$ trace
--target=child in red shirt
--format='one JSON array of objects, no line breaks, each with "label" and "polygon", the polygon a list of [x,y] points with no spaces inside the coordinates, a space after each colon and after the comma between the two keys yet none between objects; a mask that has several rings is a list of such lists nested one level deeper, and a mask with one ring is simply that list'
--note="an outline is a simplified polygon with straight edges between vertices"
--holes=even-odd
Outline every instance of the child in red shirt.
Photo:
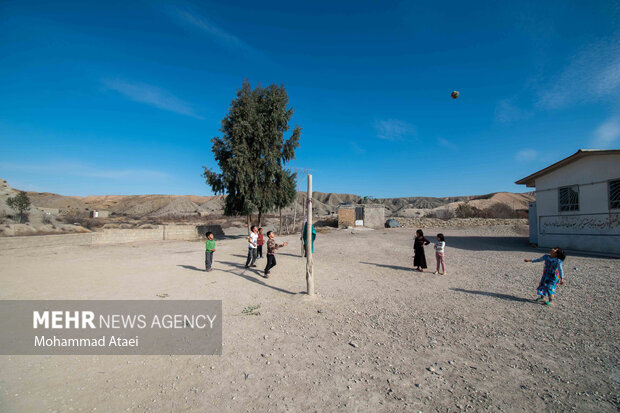
[{"label": "child in red shirt", "polygon": [[258,233],[257,248],[257,252],[258,258],[263,258],[263,253],[262,251],[264,242],[263,233],[263,228],[259,228]]}]

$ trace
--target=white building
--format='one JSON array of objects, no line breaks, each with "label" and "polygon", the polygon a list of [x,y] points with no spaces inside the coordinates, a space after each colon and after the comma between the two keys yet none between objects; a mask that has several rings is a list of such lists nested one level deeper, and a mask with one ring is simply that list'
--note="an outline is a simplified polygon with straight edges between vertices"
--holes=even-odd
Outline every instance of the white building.
[{"label": "white building", "polygon": [[620,254],[620,150],[579,150],[574,154],[515,183],[536,188],[536,202],[530,205],[530,242],[543,247],[551,247],[558,246],[565,249]]}]

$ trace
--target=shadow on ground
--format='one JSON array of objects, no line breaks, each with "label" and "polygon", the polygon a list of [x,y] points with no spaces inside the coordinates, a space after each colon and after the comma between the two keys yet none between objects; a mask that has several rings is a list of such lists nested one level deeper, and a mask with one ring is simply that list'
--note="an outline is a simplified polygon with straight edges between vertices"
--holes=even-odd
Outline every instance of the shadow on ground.
[{"label": "shadow on ground", "polygon": [[506,236],[502,237],[492,236],[451,236],[446,238],[446,254],[449,248],[454,248],[463,250],[480,251],[511,251],[532,252],[536,250],[529,245],[529,240],[527,236]]},{"label": "shadow on ground", "polygon": [[192,270],[196,271],[205,272],[205,270],[201,268],[196,267],[192,265],[178,265],[176,266],[181,267],[185,269]]},{"label": "shadow on ground", "polygon": [[298,258],[302,258],[300,254],[286,253],[282,252],[278,252],[275,254],[285,256],[289,256]]},{"label": "shadow on ground", "polygon": [[532,303],[536,304],[536,302],[530,299],[528,299],[511,295],[498,293],[482,291],[473,290],[469,290],[458,288],[451,288],[450,290],[458,292],[492,297],[510,301],[521,302],[525,302]]},{"label": "shadow on ground", "polygon": [[375,263],[364,262],[360,262],[361,264],[370,265],[397,270],[409,271],[413,271],[413,267],[408,267],[392,265]]},{"label": "shadow on ground", "polygon": [[[281,292],[288,294],[295,295],[297,293],[277,287],[271,285],[255,277],[260,277],[263,271],[257,268],[245,268],[244,264],[235,263],[223,261],[218,261],[214,264],[224,264],[242,271],[240,273],[235,271],[217,268],[213,268],[216,270],[221,270],[238,276],[255,283],[275,290]],[[245,274],[248,270],[255,274],[253,275]]]}]

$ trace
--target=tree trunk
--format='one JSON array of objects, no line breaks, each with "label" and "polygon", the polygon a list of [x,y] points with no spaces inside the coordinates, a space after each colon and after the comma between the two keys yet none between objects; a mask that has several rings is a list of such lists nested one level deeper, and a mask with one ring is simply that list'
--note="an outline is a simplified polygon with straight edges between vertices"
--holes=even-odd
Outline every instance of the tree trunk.
[{"label": "tree trunk", "polygon": [[279,212],[279,237],[282,233],[282,210],[280,207]]},{"label": "tree trunk", "polygon": [[262,225],[262,213],[263,212],[259,211],[258,216],[258,227],[260,228]]},{"label": "tree trunk", "polygon": [[251,232],[251,215],[247,215],[247,220],[248,236]]}]

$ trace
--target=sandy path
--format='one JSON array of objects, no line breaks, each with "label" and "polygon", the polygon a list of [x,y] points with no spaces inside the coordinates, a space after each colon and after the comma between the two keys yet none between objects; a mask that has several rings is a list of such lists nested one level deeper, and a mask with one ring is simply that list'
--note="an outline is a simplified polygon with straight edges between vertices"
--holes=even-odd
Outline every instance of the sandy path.
[{"label": "sandy path", "polygon": [[[338,231],[319,235],[316,252],[317,300],[305,296],[304,266],[295,237],[284,237],[291,245],[281,251],[273,277],[266,281],[243,267],[247,242],[237,238],[218,242],[213,273],[203,273],[202,242],[167,242],[0,252],[0,299],[158,299],[156,294],[168,294],[168,299],[223,299],[224,331],[223,356],[0,356],[0,404],[2,411],[287,411],[441,411],[476,410],[501,411],[562,410],[613,412],[620,408],[619,327],[620,294],[617,284],[620,265],[618,260],[582,256],[567,258],[567,284],[559,289],[556,306],[550,309],[531,302],[542,270],[541,264],[525,264],[522,259],[540,256],[508,228],[480,228],[468,230],[446,230],[448,277],[410,271],[412,230]],[[241,315],[243,308],[260,303],[259,316]],[[427,246],[427,261],[434,267],[433,250]]]}]

